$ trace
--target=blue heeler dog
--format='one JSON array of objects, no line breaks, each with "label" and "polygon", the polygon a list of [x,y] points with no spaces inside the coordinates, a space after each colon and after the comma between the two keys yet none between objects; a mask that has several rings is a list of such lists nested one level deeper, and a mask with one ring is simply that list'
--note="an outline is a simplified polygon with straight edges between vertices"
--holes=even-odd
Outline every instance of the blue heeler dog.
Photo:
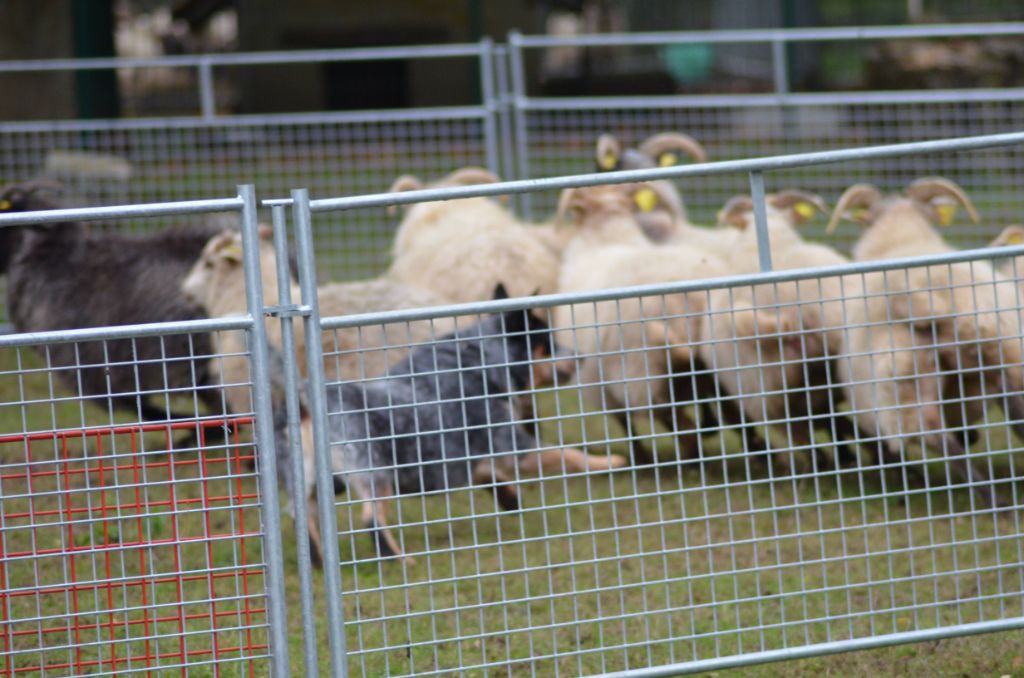
[{"label": "blue heeler dog", "polygon": [[[621,455],[592,456],[574,448],[540,450],[533,434],[519,420],[519,402],[534,387],[551,381],[554,368],[574,364],[561,356],[547,324],[528,311],[518,310],[494,315],[414,351],[390,367],[385,377],[358,383],[331,384],[326,390],[332,467],[336,474],[342,473],[348,488],[363,502],[362,521],[373,533],[380,556],[398,556],[403,552],[387,527],[387,508],[395,495],[453,489],[472,485],[489,486],[502,510],[517,510],[520,501],[514,482],[517,472],[531,476],[542,470],[575,472],[620,467],[627,462]],[[315,506],[310,506],[310,536],[314,560],[322,556]],[[311,461],[307,453],[307,498],[313,495]],[[503,285],[496,286],[495,299],[507,298]]]}]

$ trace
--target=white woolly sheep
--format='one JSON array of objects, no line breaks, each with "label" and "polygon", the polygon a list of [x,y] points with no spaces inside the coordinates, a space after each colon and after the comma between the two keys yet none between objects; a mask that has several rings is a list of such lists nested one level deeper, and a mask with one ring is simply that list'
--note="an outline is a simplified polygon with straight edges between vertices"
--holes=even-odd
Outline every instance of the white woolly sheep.
[{"label": "white woolly sheep", "polygon": [[[554,230],[524,225],[503,207],[487,198],[414,205],[402,222],[393,247],[394,257],[386,277],[403,284],[429,290],[452,303],[489,300],[497,284],[502,283],[514,298],[539,293],[553,293],[557,288],[560,244]],[[480,182],[498,179],[475,168],[469,175]]]},{"label": "white woolly sheep", "polygon": [[[853,431],[849,422],[833,411],[839,395],[833,362],[842,350],[843,298],[860,290],[855,277],[829,276],[818,279],[715,290],[710,294],[710,310],[702,326],[700,352],[704,364],[713,369],[722,388],[737,399],[750,422],[767,423],[786,430],[789,449],[813,445],[812,429],[823,428],[838,439]],[[846,263],[846,259],[827,246],[805,242],[794,227],[825,207],[819,197],[801,191],[789,190],[767,196],[767,221],[773,268],[779,270]],[[759,270],[757,234],[752,224],[753,203],[748,196],[731,199],[719,215],[721,220],[741,230],[728,263],[735,273],[749,273]],[[790,455],[791,471],[800,457]],[[845,446],[840,446],[840,453],[847,455]]]},{"label": "white woolly sheep", "polygon": [[[952,408],[965,410],[958,418],[968,423],[983,416],[987,398],[966,398],[969,393],[987,394],[988,399],[1005,396],[1013,427],[1024,435],[1024,375],[1019,291],[1013,281],[997,273],[987,260],[908,268],[871,277],[865,291],[877,308],[870,312],[871,317],[886,317],[911,323],[915,330],[933,335],[944,369],[959,371],[960,397],[947,393]],[[950,223],[958,204],[963,206],[976,224],[980,217],[961,187],[938,176],[914,180],[903,195],[883,196],[874,186],[856,185],[844,192],[833,214],[830,227],[846,214],[867,227],[854,249],[855,257],[867,259],[907,256],[954,251],[932,225]]]},{"label": "white woolly sheep", "polygon": [[[616,409],[615,415],[628,431],[631,413],[652,409],[656,416],[681,436],[680,441],[687,456],[699,451],[695,424],[683,407],[693,399],[695,376],[690,342],[700,334],[700,318],[706,309],[706,293],[682,293],[662,296],[624,299],[559,307],[555,312],[558,343],[571,347],[582,356],[579,381],[584,385],[600,383],[600,388],[586,388],[587,399],[592,405],[597,396],[604,395],[604,409]],[[691,248],[655,245],[647,239],[633,215],[634,193],[646,186],[628,185],[569,189],[561,195],[559,214],[573,213],[573,236],[564,253],[559,288],[563,293],[722,276],[728,271],[726,265],[714,255]],[[637,444],[633,444],[634,454],[642,454]]]}]

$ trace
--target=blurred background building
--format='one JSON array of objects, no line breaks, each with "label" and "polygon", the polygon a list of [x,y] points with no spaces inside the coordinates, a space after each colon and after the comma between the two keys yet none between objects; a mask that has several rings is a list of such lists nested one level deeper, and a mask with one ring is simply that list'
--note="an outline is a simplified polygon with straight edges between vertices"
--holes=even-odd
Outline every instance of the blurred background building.
[{"label": "blurred background building", "polygon": [[[485,37],[504,42],[509,31],[566,35],[608,32],[766,28],[1024,20],[1024,2],[1017,0],[706,0],[379,0],[371,3],[337,0],[73,0],[66,2],[6,3],[0,29],[0,60],[101,57],[157,57],[163,55],[473,42]],[[444,64],[394,60],[217,69],[217,112],[226,113],[375,109],[458,104],[479,100],[479,78],[463,63]],[[708,45],[696,41],[655,48],[552,48],[532,57],[539,61],[527,85],[531,93],[554,95],[648,94],[771,91],[771,64],[760,45]],[[1020,85],[1024,79],[1024,45],[1015,38],[990,37],[960,40],[789,45],[788,82],[794,91]],[[162,68],[0,74],[0,86],[19,95],[0,98],[0,120],[126,117],[192,114],[197,108],[194,68]]]}]

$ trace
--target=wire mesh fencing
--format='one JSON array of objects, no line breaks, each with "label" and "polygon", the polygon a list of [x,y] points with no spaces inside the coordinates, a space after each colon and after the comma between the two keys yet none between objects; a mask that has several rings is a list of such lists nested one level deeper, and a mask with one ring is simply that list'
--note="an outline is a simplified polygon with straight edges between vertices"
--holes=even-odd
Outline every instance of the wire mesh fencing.
[{"label": "wire mesh fencing", "polygon": [[[314,289],[315,273],[302,263],[305,330],[311,404],[302,441],[311,554],[322,561],[331,637],[350,675],[440,675],[455,671],[575,675],[666,675],[1024,626],[1019,452],[1022,409],[1019,249],[968,251],[923,248],[915,257],[866,255],[869,238],[898,244],[897,224],[924,223],[933,234],[955,190],[917,181],[896,198],[873,194],[868,205],[847,200],[837,214],[862,221],[857,262],[807,254],[829,235],[803,223],[809,205],[779,200],[777,171],[847,161],[871,162],[909,152],[956,152],[1021,140],[1010,136],[751,161],[716,168],[682,167],[384,195],[312,200],[301,190],[284,203],[312,241],[316,220],[331,211],[445,199],[452,210],[464,199],[530,190],[576,189],[561,201],[570,224],[561,227],[558,295],[503,300],[506,263],[452,265],[447,274],[479,296],[471,304],[327,317],[334,288]],[[710,266],[718,256],[682,239],[655,246],[641,232],[636,185],[602,186],[599,182],[682,177],[746,169],[753,195],[740,221],[717,229],[731,239],[717,273]],[[525,236],[551,242],[544,226],[530,225]],[[431,240],[434,251],[460,243],[452,241]],[[892,222],[887,210],[911,210]]]},{"label": "wire mesh fencing", "polygon": [[[233,213],[255,234],[254,196],[244,190],[236,198],[1,215],[0,222],[17,250],[8,270],[20,295],[11,319],[21,333],[0,337],[0,487],[0,578],[0,671],[7,675],[108,675],[201,670],[218,675],[282,675],[288,664],[283,615],[283,593],[272,423],[268,414],[266,363],[257,358],[263,335],[248,316],[216,320],[198,319],[174,303],[182,279],[160,279],[160,265],[150,266],[139,278],[112,265],[94,277],[80,225],[91,220]],[[122,326],[91,327],[114,305],[122,312]],[[139,324],[154,307],[169,314],[161,324]],[[60,265],[40,264],[37,254],[58,252]],[[57,289],[63,306],[49,304]],[[122,275],[112,294],[108,282]],[[45,276],[45,285],[34,284],[32,277]]]}]

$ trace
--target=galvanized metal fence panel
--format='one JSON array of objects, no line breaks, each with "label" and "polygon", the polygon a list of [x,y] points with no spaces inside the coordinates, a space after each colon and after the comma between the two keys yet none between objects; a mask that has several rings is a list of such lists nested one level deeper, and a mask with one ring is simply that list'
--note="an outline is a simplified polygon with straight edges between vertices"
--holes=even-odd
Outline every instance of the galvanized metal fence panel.
[{"label": "galvanized metal fence panel", "polygon": [[[325,559],[326,598],[343,604],[328,621],[344,628],[336,646],[350,675],[438,675],[463,671],[548,675],[667,675],[990,631],[1024,628],[1020,485],[1022,297],[1016,263],[1024,248],[957,252],[792,271],[768,271],[774,253],[761,244],[744,275],[334,318],[308,313],[309,360],[315,432],[315,481],[324,554],[337,548],[339,560]],[[301,191],[275,209],[291,204],[300,232],[332,210],[658,179],[745,172],[756,197],[776,188],[776,171],[850,161],[877,161],[907,153],[961,152],[1024,141],[1014,134],[600,175],[574,176],[405,193],[311,200]],[[523,318],[527,308],[555,329],[554,340],[579,362],[575,378],[533,367],[557,365],[565,357],[539,358],[531,350],[545,343],[543,328]],[[930,283],[916,287],[930,302],[905,320],[893,315],[907,284],[925,274]],[[1006,320],[996,337],[967,333],[994,313]],[[766,235],[768,213],[760,203],[754,229]],[[1015,262],[993,279],[992,257]],[[303,305],[316,301],[307,270]],[[810,323],[831,313],[839,319],[830,327]],[[759,322],[741,330],[745,311]],[[998,307],[983,305],[998,287]],[[941,332],[956,317],[952,339]],[[838,350],[822,336],[840,335]]]},{"label": "galvanized metal fence panel", "polygon": [[[604,132],[616,133],[630,146],[653,134],[672,129],[688,133],[706,147],[710,160],[743,158],[1011,131],[1019,128],[1021,91],[1015,87],[939,90],[922,88],[914,91],[810,92],[792,91],[788,75],[790,64],[787,50],[804,44],[877,46],[881,40],[954,40],[1019,35],[1024,31],[1024,24],[791,29],[568,36],[509,36],[512,113],[515,119],[517,179],[593,171],[595,139]],[[618,95],[613,91],[600,96],[544,96],[536,93],[544,53],[556,50],[577,50],[596,62],[645,54],[652,68],[667,68],[666,49],[697,44],[720,52],[740,46],[753,52],[748,56],[764,71],[768,89],[755,93],[731,93],[728,76],[709,92],[640,96]],[[1013,221],[1020,152],[1018,148],[1001,148],[970,154],[899,157],[869,164],[851,163],[839,174],[826,167],[814,172],[778,172],[779,185],[797,185],[830,198],[855,181],[902,185],[917,176],[943,175],[969,188],[994,219]],[[745,191],[744,182],[734,176],[696,177],[679,185],[695,222],[713,224],[715,211],[731,196]],[[543,218],[555,209],[549,196],[534,205],[527,199],[523,206],[535,217]],[[953,231],[952,239],[965,246],[985,245],[975,230]],[[843,231],[838,241],[848,244],[853,236]]]},{"label": "galvanized metal fence panel", "polygon": [[[0,75],[90,69],[110,69],[143,74],[169,67],[194,70],[201,106],[183,107],[174,116],[92,121],[0,122],[0,177],[7,181],[46,175],[66,183],[71,198],[93,205],[190,199],[224,194],[242,178],[257,185],[262,195],[286,195],[291,186],[302,185],[326,194],[361,194],[386,190],[397,176],[411,173],[431,180],[462,166],[476,165],[498,169],[497,98],[490,40],[475,44],[422,47],[353,49],[141,59],[103,59],[8,62],[0,65]],[[269,67],[296,68],[328,63],[360,63],[405,58],[443,68],[462,65],[476,72],[480,102],[472,105],[442,105],[409,109],[237,115],[221,112],[213,105],[225,83],[200,75]],[[362,214],[357,222],[340,215],[327,226],[331,234],[322,238],[318,254],[322,269],[335,278],[356,278],[377,273],[387,264],[383,246],[393,228],[394,219],[383,212]]]},{"label": "galvanized metal fence panel", "polygon": [[[0,578],[0,671],[7,675],[116,675],[172,670],[183,674],[202,668],[218,675],[287,675],[289,668],[281,546],[265,333],[253,314],[233,318],[34,332],[0,337],[0,422]],[[0,228],[36,227],[60,219],[90,220],[235,213],[247,240],[257,238],[253,188],[242,186],[236,198],[0,215]],[[259,286],[251,283],[247,307],[263,312]],[[114,299],[95,298],[95,304],[121,303]]]}]

